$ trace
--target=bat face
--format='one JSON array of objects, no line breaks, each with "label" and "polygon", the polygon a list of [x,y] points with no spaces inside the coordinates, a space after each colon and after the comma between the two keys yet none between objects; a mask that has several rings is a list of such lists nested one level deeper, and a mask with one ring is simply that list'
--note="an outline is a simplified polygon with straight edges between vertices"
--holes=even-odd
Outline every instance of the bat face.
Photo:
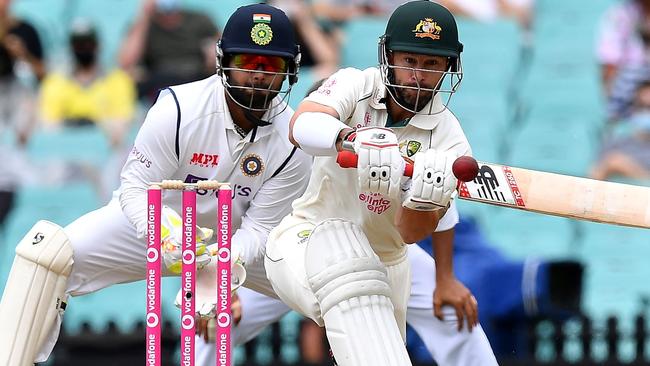
[{"label": "bat face", "polygon": [[473,181],[460,183],[458,196],[463,199],[547,214],[578,219],[633,227],[650,228],[650,187],[644,187],[582,178],[479,162],[479,173]]}]

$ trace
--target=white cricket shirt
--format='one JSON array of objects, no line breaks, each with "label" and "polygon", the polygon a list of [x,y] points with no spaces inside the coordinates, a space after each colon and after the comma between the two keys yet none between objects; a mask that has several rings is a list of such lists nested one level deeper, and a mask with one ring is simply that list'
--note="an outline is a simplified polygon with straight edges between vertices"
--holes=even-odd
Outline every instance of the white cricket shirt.
[{"label": "white cricket shirt", "polygon": [[[272,125],[254,128],[243,138],[236,133],[225,99],[225,91],[220,78],[215,75],[206,79],[165,89],[151,108],[136,138],[135,143],[121,174],[120,201],[124,213],[136,227],[139,237],[143,237],[146,230],[147,214],[147,190],[149,183],[171,178],[191,183],[200,180],[214,180],[231,183],[233,200],[232,221],[234,243],[242,243],[244,248],[243,258],[246,263],[262,258],[268,233],[291,211],[291,202],[302,194],[307,183],[312,158],[295,147],[288,141],[288,123],[294,111],[289,107],[272,119]],[[197,225],[215,228],[217,217],[217,198],[215,191],[197,191]],[[164,191],[163,203],[181,213],[181,191]],[[273,108],[263,116],[264,120],[277,114],[286,105],[276,96]]]},{"label": "white cricket shirt", "polygon": [[[377,253],[388,260],[393,257],[403,255],[405,249],[402,239],[393,222],[397,208],[402,204],[381,195],[358,191],[357,176],[356,170],[341,168],[336,162],[336,157],[316,157],[308,187],[304,195],[293,203],[294,215],[316,223],[329,218],[343,218],[359,224]],[[341,121],[354,128],[370,126],[385,126],[388,115],[386,107],[382,101],[388,96],[378,68],[370,68],[362,71],[357,69],[347,68],[339,71],[326,80],[321,87],[308,96],[307,100],[331,107],[337,111]],[[471,155],[471,149],[457,119],[449,110],[445,110],[435,115],[416,115],[403,127],[392,127],[398,138],[401,154],[407,158],[412,158],[416,152],[433,148],[444,151],[452,150],[461,155]],[[450,209],[436,230],[446,230],[451,228],[457,223],[457,213],[455,209]],[[434,110],[442,109],[440,97],[436,96],[431,103],[436,103]]]}]

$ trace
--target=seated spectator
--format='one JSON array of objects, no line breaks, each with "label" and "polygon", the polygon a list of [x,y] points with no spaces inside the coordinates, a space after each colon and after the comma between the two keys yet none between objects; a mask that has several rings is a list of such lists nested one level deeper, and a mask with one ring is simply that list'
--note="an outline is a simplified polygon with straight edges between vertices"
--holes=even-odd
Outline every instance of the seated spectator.
[{"label": "seated spectator", "polygon": [[[527,59],[531,52],[533,39],[532,26],[534,0],[432,0],[444,6],[453,13],[462,17],[482,22],[491,22],[501,17],[514,19],[519,24],[521,31],[521,43],[523,54]],[[323,23],[338,47],[344,44],[346,37],[341,26],[348,21],[360,17],[378,16],[387,17],[397,7],[402,4],[404,0],[382,0],[378,1],[362,0],[313,0],[313,7],[316,18]]]},{"label": "seated spectator", "polygon": [[110,192],[119,185],[118,174],[127,152],[128,144],[127,137],[134,118],[136,103],[136,89],[133,81],[127,73],[120,69],[103,70],[99,63],[99,43],[96,29],[87,20],[78,20],[73,23],[69,37],[69,44],[73,59],[73,67],[70,73],[55,72],[48,74],[42,84],[40,103],[40,111],[43,124],[47,128],[88,126],[101,128],[107,136],[111,147],[111,153],[107,160],[98,165],[77,161],[65,161],[58,173],[70,179],[80,179],[92,182],[100,199],[110,198]]},{"label": "seated spectator", "polygon": [[499,4],[500,12],[502,16],[509,16],[517,19],[524,29],[528,29],[531,27],[533,11],[534,9],[534,0],[496,0]]},{"label": "seated spectator", "polygon": [[11,16],[9,10],[10,0],[0,0],[0,155],[2,159],[0,166],[0,228],[5,228],[5,221],[14,206],[15,195],[22,180],[22,175],[29,167],[24,165],[21,152],[27,143],[33,127],[36,121],[35,94],[31,87],[21,83],[15,72],[15,66],[17,62],[23,62],[31,67],[33,75],[38,79],[44,71],[43,60],[43,53],[40,40],[37,31],[29,24]]},{"label": "seated spectator", "polygon": [[135,105],[135,87],[130,77],[123,71],[119,69],[104,72],[99,64],[98,58],[99,46],[97,33],[93,25],[84,20],[77,20],[73,24],[69,38],[69,45],[73,55],[73,71],[68,75],[56,72],[48,74],[43,83],[41,91],[41,111],[43,123],[50,126],[64,125],[69,126],[97,125],[106,131],[113,146],[121,145],[128,128],[134,117]]},{"label": "seated spectator", "polygon": [[615,126],[628,119],[634,110],[635,97],[638,87],[647,79],[650,74],[650,64],[646,65],[632,66],[623,67],[618,70],[616,75],[611,83],[610,92],[606,99],[606,112],[607,130],[611,130]]},{"label": "seated spectator", "polygon": [[[517,19],[523,24],[529,24],[533,0],[434,0],[449,9],[452,13],[469,18],[484,21],[490,21],[500,16],[511,16]],[[378,1],[362,0],[315,0],[314,7],[317,15],[335,23],[342,23],[359,16],[388,16],[396,8],[404,2],[403,0],[382,0]]]},{"label": "seated spectator", "polygon": [[11,4],[11,0],[0,0],[0,75],[6,75],[13,73],[17,65],[21,63],[25,65],[36,81],[40,82],[45,74],[45,67],[43,59],[43,51],[40,39],[36,30],[32,25],[23,20],[11,16],[9,9]]},{"label": "seated spectator", "polygon": [[338,48],[336,42],[330,34],[326,33],[314,17],[313,10],[310,4],[300,0],[271,0],[269,4],[283,9],[292,22],[294,26],[298,44],[301,46],[301,67],[311,68],[314,74],[315,78],[320,79],[330,76],[338,67],[339,59]]},{"label": "seated spectator", "polygon": [[610,124],[622,121],[630,117],[632,112],[635,99],[636,92],[641,83],[646,81],[650,72],[650,60],[647,56],[650,51],[650,17],[645,21],[639,21],[638,25],[630,36],[634,40],[633,44],[628,45],[627,51],[620,51],[634,54],[639,53],[640,57],[635,57],[629,60],[616,63],[612,63],[604,66],[603,74],[607,81],[607,97],[606,108],[607,120]]},{"label": "seated spectator", "polygon": [[16,77],[11,74],[0,75],[0,155],[2,159],[0,166],[0,235],[6,219],[13,207],[16,193],[23,181],[23,175],[30,167],[25,165],[23,150],[26,146],[36,121],[36,100],[35,93],[31,88],[20,83]]},{"label": "seated spectator", "polygon": [[[314,12],[317,17],[333,24],[339,25],[358,17],[365,16],[387,16],[392,10],[386,10],[379,2],[363,0],[313,0],[313,6]],[[400,2],[393,7],[395,8],[403,2]]]},{"label": "seated spectator", "polygon": [[181,9],[179,0],[144,0],[140,14],[123,43],[119,55],[120,66],[131,74],[138,83],[138,96],[152,102],[160,88],[201,79],[214,73],[216,65],[215,54],[215,45],[218,38],[218,31],[211,19],[202,14]]},{"label": "seated spectator", "polygon": [[643,30],[650,29],[650,0],[626,0],[615,4],[606,12],[601,22],[596,48],[597,58],[601,66],[602,81],[606,96],[610,94],[612,85],[620,69],[630,67],[634,68],[649,63],[644,39],[649,32]]},{"label": "seated spectator", "polygon": [[591,178],[605,180],[613,176],[620,176],[635,179],[650,179],[650,80],[646,80],[636,90],[632,112],[628,118],[624,121],[630,131],[622,136],[611,138],[611,141],[606,141],[602,149],[599,160],[592,169]]},{"label": "seated spectator", "polygon": [[5,220],[13,207],[16,192],[23,180],[21,175],[28,167],[24,167],[22,154],[36,121],[36,115],[35,110],[36,100],[34,91],[18,82],[14,76],[0,76],[0,138],[12,134],[15,144],[6,139],[0,140],[0,156],[2,156],[2,164],[0,164],[0,228],[4,227]]}]

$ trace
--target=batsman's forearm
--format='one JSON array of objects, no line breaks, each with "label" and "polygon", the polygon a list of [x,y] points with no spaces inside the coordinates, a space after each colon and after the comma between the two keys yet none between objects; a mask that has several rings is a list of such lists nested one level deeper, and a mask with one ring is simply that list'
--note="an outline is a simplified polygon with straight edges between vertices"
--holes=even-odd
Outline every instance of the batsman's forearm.
[{"label": "batsman's forearm", "polygon": [[439,221],[439,214],[435,211],[420,211],[414,210],[400,206],[395,217],[395,224],[402,238],[405,243],[415,243],[422,240],[433,232]]}]

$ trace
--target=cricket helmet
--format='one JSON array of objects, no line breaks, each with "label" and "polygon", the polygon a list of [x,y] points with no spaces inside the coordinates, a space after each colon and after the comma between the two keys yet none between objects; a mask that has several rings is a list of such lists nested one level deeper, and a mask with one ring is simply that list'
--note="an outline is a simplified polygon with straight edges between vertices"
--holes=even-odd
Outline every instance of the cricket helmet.
[{"label": "cricket helmet", "polygon": [[[450,11],[443,6],[434,2],[425,0],[409,1],[400,6],[393,12],[388,21],[385,33],[379,40],[379,65],[383,81],[392,97],[401,107],[414,113],[420,112],[424,105],[416,105],[415,109],[405,107],[395,91],[396,88],[406,88],[418,90],[418,96],[420,91],[429,91],[435,94],[442,93],[448,94],[448,99],[444,104],[445,108],[452,94],[456,91],[462,79],[463,74],[460,54],[463,50],[463,46],[459,39],[457,23]],[[438,85],[433,88],[406,86],[398,85],[394,78],[394,70],[397,68],[415,71],[428,71],[405,67],[400,67],[390,64],[390,54],[395,51],[407,52],[426,55],[448,57],[448,65],[442,76]],[[427,114],[437,113],[441,111],[432,111],[433,103]]]},{"label": "cricket helmet", "polygon": [[[297,44],[293,26],[286,14],[282,10],[266,4],[254,4],[240,7],[231,15],[224,28],[221,38],[217,44],[217,57],[216,64],[217,74],[220,75],[228,93],[235,89],[262,90],[251,85],[247,86],[231,85],[229,78],[228,71],[252,71],[236,67],[229,67],[229,57],[239,54],[246,54],[268,56],[277,56],[286,60],[287,64],[286,70],[281,72],[260,70],[254,71],[263,73],[274,77],[288,78],[288,85],[277,93],[283,95],[283,100],[287,98],[293,85],[297,82],[300,62],[300,48]],[[271,103],[263,103],[269,107],[261,109],[245,105],[233,98],[241,107],[255,111],[264,111],[270,108]]]}]

